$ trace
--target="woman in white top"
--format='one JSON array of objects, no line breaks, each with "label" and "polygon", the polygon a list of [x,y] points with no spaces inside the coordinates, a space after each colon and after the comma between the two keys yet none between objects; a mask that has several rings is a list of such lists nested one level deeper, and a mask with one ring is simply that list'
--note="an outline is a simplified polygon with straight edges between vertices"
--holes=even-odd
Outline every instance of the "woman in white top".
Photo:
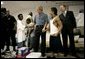
[{"label": "woman in white top", "polygon": [[25,43],[24,44],[25,38],[25,26],[22,22],[23,18],[23,16],[24,15],[20,14],[18,16],[19,19],[17,21],[17,39],[18,47],[22,47]]},{"label": "woman in white top", "polygon": [[62,49],[62,46],[60,38],[60,33],[62,28],[62,24],[60,20],[58,15],[57,14],[57,9],[54,7],[51,8],[51,13],[52,19],[50,21],[49,26],[48,24],[47,29],[51,30],[50,31],[50,48],[52,52],[52,55],[50,56],[55,57],[55,55],[54,54],[58,52]]}]

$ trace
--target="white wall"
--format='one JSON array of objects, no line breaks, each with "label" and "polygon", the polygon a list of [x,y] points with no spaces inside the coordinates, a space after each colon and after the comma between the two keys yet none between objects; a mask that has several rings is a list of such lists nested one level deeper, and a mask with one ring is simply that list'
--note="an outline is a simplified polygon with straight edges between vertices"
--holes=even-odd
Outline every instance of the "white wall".
[{"label": "white wall", "polygon": [[77,14],[78,14],[80,9],[84,9],[84,5],[72,5],[74,6],[69,6],[69,10],[73,11],[75,16],[77,16]]},{"label": "white wall", "polygon": [[[15,16],[16,19],[17,19],[17,16],[19,13],[22,13],[24,15],[24,18],[26,18],[29,12],[32,11],[34,15],[36,14],[36,8],[37,6],[42,5],[44,9],[44,11],[46,14],[49,14],[50,11],[49,11],[51,7],[57,7],[58,10],[58,14],[60,14],[59,5],[60,5],[60,3],[62,3],[62,2],[66,2],[67,4],[69,4],[69,10],[72,10],[74,12],[75,16],[78,14],[79,9],[84,9],[84,4],[80,4],[81,2],[76,2],[76,1],[75,2],[72,2],[72,1],[55,1],[53,2],[53,1],[3,1],[4,3],[3,5],[1,5],[1,7],[5,7],[10,10],[12,15]],[[72,5],[72,3],[74,4]],[[56,3],[58,3],[56,4]],[[79,4],[79,5],[78,5]]]},{"label": "white wall", "polygon": [[[30,11],[34,12],[33,13],[33,19],[36,13],[36,8],[35,7],[33,8],[29,8],[31,9],[27,8],[19,10],[18,9],[15,13],[11,14],[14,15],[17,20],[17,16],[20,12],[21,13],[24,15],[24,19],[26,19],[27,16]],[[75,18],[78,14],[80,9],[84,9],[84,5],[76,5],[74,6],[69,6],[69,10],[73,11],[74,13]],[[46,6],[48,7],[44,7],[44,13],[48,14],[49,16],[51,6]],[[61,13],[59,9],[59,6],[56,6],[58,10],[58,14],[60,14]]]}]

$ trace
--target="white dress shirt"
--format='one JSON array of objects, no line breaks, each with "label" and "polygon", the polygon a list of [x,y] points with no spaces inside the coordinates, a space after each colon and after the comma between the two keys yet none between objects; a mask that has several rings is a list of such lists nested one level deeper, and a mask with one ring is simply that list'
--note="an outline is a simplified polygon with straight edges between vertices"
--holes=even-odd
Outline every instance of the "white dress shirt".
[{"label": "white dress shirt", "polygon": [[64,16],[66,16],[67,11],[66,9],[63,13]]}]

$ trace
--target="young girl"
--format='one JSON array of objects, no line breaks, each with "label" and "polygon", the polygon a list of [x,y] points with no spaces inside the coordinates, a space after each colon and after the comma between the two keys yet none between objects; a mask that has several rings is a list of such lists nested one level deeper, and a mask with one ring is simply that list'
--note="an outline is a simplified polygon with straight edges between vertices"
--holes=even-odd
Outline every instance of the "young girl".
[{"label": "young girl", "polygon": [[62,46],[60,38],[60,33],[62,28],[62,24],[60,20],[58,15],[57,14],[57,9],[54,7],[52,7],[51,10],[51,15],[52,19],[50,21],[49,26],[48,24],[47,29],[51,30],[50,31],[50,48],[52,53],[51,57],[55,57],[55,53],[58,53],[59,51],[59,49],[60,51]]}]

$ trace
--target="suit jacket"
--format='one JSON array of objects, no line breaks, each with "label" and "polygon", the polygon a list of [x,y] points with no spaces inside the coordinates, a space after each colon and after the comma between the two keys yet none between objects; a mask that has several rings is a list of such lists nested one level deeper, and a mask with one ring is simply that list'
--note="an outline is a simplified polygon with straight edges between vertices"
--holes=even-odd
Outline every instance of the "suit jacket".
[{"label": "suit jacket", "polygon": [[11,30],[13,30],[15,26],[16,20],[14,17],[15,16],[10,15],[8,16],[7,17],[7,28]]},{"label": "suit jacket", "polygon": [[64,14],[59,15],[61,22],[62,20],[63,27],[67,29],[71,29],[76,28],[76,21],[74,15],[72,11],[67,11],[66,16],[62,15]]}]

